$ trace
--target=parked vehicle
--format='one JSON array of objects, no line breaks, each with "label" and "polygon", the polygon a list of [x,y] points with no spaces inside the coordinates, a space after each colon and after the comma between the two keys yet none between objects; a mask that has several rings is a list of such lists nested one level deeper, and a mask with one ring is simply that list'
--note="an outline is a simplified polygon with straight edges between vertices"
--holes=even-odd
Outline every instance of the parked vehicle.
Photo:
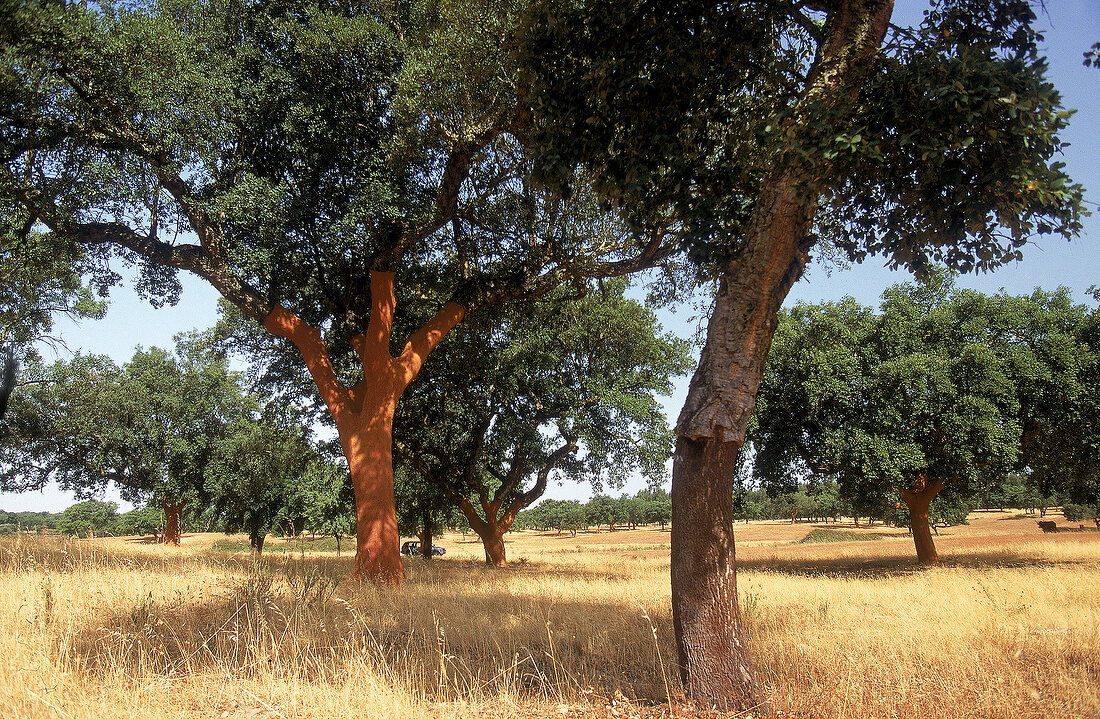
[{"label": "parked vehicle", "polygon": [[[422,556],[419,541],[407,541],[402,544],[400,552],[404,555],[411,556]],[[446,549],[442,547],[433,544],[431,548],[432,556],[441,556],[446,553]]]}]

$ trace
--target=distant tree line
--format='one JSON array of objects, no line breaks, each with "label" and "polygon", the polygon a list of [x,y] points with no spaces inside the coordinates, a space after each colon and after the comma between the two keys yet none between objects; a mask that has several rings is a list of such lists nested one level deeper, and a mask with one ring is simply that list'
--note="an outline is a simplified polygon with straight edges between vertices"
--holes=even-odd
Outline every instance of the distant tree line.
[{"label": "distant tree line", "polygon": [[568,532],[574,536],[581,530],[600,532],[631,529],[656,523],[663,530],[671,521],[671,500],[664,488],[643,489],[633,496],[624,494],[617,498],[606,495],[595,495],[586,504],[576,500],[545,500],[532,508],[519,513],[512,529],[534,529],[544,531]]}]

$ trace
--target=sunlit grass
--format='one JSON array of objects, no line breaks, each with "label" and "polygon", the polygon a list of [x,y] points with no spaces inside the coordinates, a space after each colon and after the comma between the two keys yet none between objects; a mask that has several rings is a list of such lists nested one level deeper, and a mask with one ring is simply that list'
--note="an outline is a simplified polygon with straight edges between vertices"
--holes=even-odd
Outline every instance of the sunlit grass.
[{"label": "sunlit grass", "polygon": [[[0,716],[23,717],[398,717],[659,714],[677,685],[668,582],[668,531],[645,529],[571,537],[529,532],[509,536],[509,568],[484,567],[480,543],[454,534],[436,541],[449,549],[444,560],[407,560],[408,582],[397,590],[381,590],[349,580],[351,557],[303,550],[270,557],[257,568],[244,556],[210,551],[219,536],[188,536],[179,550],[127,540],[75,541],[29,536],[0,540]],[[740,595],[756,664],[777,709],[798,717],[1100,717],[1100,533],[1042,535],[1033,523],[988,515],[937,538],[944,566],[916,568],[911,539],[891,528],[847,530],[882,534],[885,541],[792,545],[816,527],[763,522],[739,526]]]}]

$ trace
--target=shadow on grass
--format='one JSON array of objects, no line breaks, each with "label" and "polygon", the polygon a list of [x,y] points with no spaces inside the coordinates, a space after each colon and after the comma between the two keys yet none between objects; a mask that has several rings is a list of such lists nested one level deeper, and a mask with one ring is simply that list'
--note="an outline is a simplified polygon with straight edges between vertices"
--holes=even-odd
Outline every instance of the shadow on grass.
[{"label": "shadow on grass", "polygon": [[192,597],[135,596],[129,606],[111,607],[73,637],[69,649],[75,662],[95,673],[137,677],[175,677],[211,672],[228,676],[285,678],[346,687],[349,675],[372,676],[434,701],[513,694],[547,700],[575,700],[591,690],[610,696],[617,691],[643,702],[665,701],[665,677],[673,676],[673,667],[659,663],[652,633],[657,631],[665,663],[674,658],[671,619],[666,615],[649,620],[639,609],[622,604],[511,592],[503,581],[532,570],[528,567],[501,569],[433,559],[429,566],[410,565],[408,580],[399,588],[380,588],[348,578],[350,564],[327,556],[303,560],[275,558],[258,564],[228,559],[219,591]]},{"label": "shadow on grass", "polygon": [[127,537],[122,540],[130,544],[137,544],[150,545],[163,543],[157,536],[135,536],[131,537]]},{"label": "shadow on grass", "polygon": [[1096,563],[1085,560],[1024,556],[1017,553],[990,551],[969,551],[965,553],[942,555],[936,565],[920,565],[914,554],[909,556],[893,555],[870,555],[863,557],[785,559],[772,557],[760,559],[747,558],[738,560],[738,569],[752,572],[784,574],[794,576],[853,579],[881,579],[918,574],[934,567],[970,569],[1014,569],[1059,566],[1075,566]]}]

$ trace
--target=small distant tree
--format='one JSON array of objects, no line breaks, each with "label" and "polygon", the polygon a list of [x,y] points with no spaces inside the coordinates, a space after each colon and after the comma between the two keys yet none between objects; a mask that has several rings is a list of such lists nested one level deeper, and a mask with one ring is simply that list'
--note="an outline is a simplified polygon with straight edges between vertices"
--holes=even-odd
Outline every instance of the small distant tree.
[{"label": "small distant tree", "polygon": [[398,464],[395,468],[395,495],[397,499],[397,509],[398,529],[403,536],[418,536],[421,548],[420,557],[428,562],[433,558],[431,550],[433,540],[446,526],[449,515],[455,508],[440,485],[426,481],[421,474],[408,465]]},{"label": "small distant tree", "polygon": [[656,523],[663,531],[671,521],[671,499],[666,490],[659,488],[640,490],[637,497],[643,503],[646,523]]},{"label": "small distant tree", "polygon": [[615,500],[608,496],[604,495],[596,495],[590,499],[585,505],[585,515],[588,522],[596,527],[597,533],[601,525],[606,525],[609,531],[613,530],[616,519]]},{"label": "small distant tree", "polygon": [[311,461],[305,472],[303,483],[306,525],[312,532],[334,538],[337,545],[337,555],[341,555],[343,538],[355,536],[356,520],[354,496],[350,476],[342,460],[337,461],[322,454]]},{"label": "small distant tree", "polygon": [[205,488],[224,523],[226,532],[245,531],[249,537],[251,555],[256,559],[261,556],[266,536],[280,528],[292,535],[305,521],[305,484],[306,470],[315,455],[301,426],[284,418],[248,413],[226,428],[224,435],[217,444],[208,470]]},{"label": "small distant tree", "polygon": [[569,531],[571,535],[575,537],[577,533],[585,524],[586,520],[585,507],[578,500],[543,500],[535,510],[538,522],[548,529],[556,530],[559,534],[563,531]]},{"label": "small distant tree", "polygon": [[159,507],[150,506],[142,508],[138,508],[118,515],[115,521],[115,529],[118,535],[135,535],[139,536],[150,535],[157,539],[164,531],[164,513]]},{"label": "small distant tree", "polygon": [[115,524],[117,516],[118,504],[114,502],[108,502],[93,500],[88,500],[72,505],[61,513],[55,524],[56,531],[66,535],[78,537],[89,537],[95,535],[113,535],[116,530]]},{"label": "small distant tree", "polygon": [[1069,521],[1092,521],[1100,516],[1100,506],[1076,504],[1072,503],[1063,504],[1063,515]]}]

